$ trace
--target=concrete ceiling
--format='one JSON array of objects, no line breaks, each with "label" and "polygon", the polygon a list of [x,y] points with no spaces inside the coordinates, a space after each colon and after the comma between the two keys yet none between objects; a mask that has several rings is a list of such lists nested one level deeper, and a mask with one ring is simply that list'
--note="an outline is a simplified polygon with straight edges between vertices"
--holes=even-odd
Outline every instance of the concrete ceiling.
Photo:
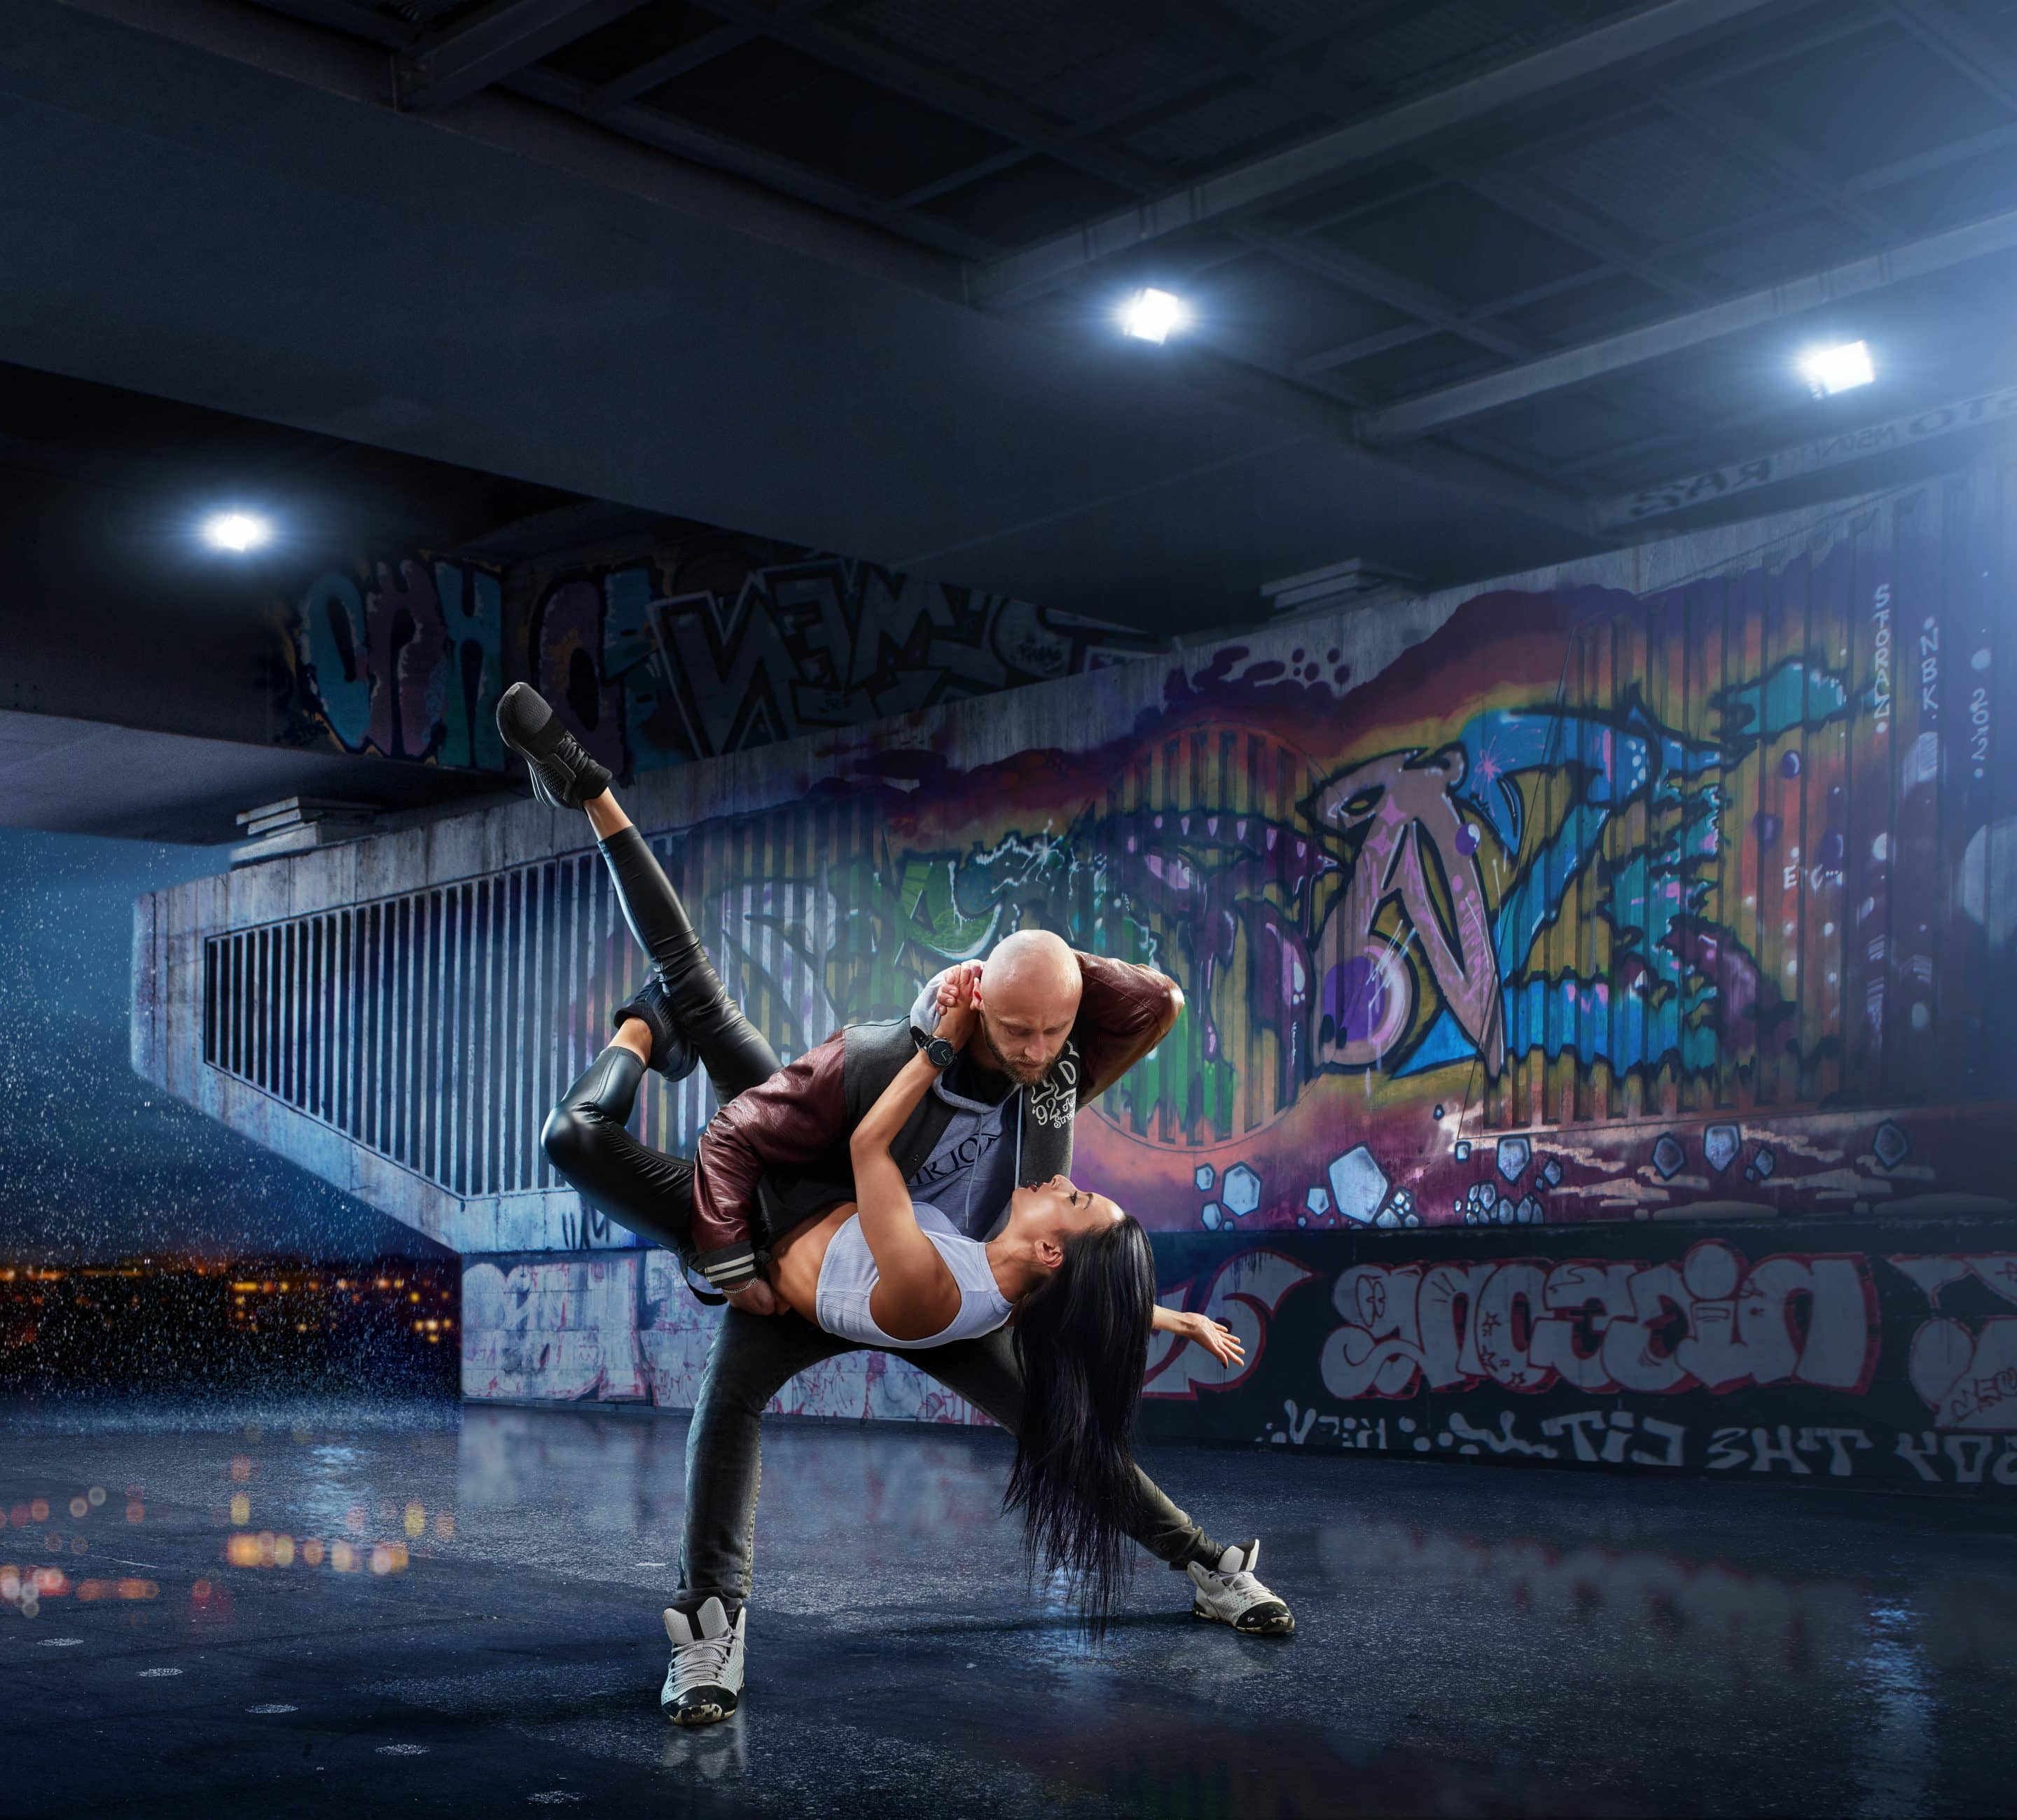
[{"label": "concrete ceiling", "polygon": [[[253,421],[181,444],[173,416],[113,409],[51,470],[31,434],[0,465],[165,496],[257,451],[319,534],[359,548],[389,527],[435,547],[622,509],[720,524],[1170,633],[1261,618],[1262,582],[1355,555],[1445,585],[1573,556],[1614,538],[1761,509],[1914,478],[2003,435],[2014,405],[2004,301],[2017,259],[2017,15],[1992,0],[1517,0],[1429,8],[1389,0],[1301,9],[1265,0],[1099,0],[1012,9],[965,0],[0,0],[0,361]],[[34,587],[0,594],[0,705],[39,712],[63,737],[10,724],[8,820],[220,839],[225,809],[302,790],[402,807],[464,787],[398,782],[380,762],[230,748],[189,702],[116,703],[93,668],[93,640],[175,636],[184,664],[243,678],[244,739],[270,737],[259,680],[231,623],[258,608],[184,571],[151,593],[117,574],[119,512],[46,513],[14,485],[5,528]],[[1813,336],[1869,337],[1885,383],[1817,402],[1792,378],[1791,353]],[[1138,283],[1175,283],[1201,305],[1196,333],[1161,348],[1119,337],[1111,306]],[[124,809],[64,783],[87,759],[133,794]],[[157,729],[145,749],[78,730],[96,718]]]},{"label": "concrete ceiling", "polygon": [[[1251,611],[1259,582],[1354,554],[1446,583],[1589,547],[1593,524],[1614,536],[1792,503],[1784,489],[1860,491],[1869,452],[1925,441],[1918,472],[1968,452],[1923,426],[1983,421],[1941,409],[2009,384],[2003,301],[2017,257],[2017,23],[2004,0],[1358,0],[1322,7],[1262,0],[0,0],[0,233],[23,249],[0,312],[0,355],[667,513],[1164,628],[1227,621]],[[1836,399],[1809,398],[1794,357],[1810,339],[1864,337],[1878,350],[1880,384]],[[1129,346],[1113,330],[1113,304],[1142,282],[1176,285],[1199,308],[1180,345]]]},{"label": "concrete ceiling", "polygon": [[[1396,461],[1343,442],[1326,407],[1199,353],[1033,326],[966,307],[956,266],[870,228],[633,146],[511,96],[485,93],[438,117],[394,111],[383,52],[222,0],[108,0],[107,8],[0,0],[0,244],[33,250],[0,292],[0,358],[451,462],[592,496],[838,550],[1048,603],[1170,629],[1252,613],[1261,581],[1357,553],[1438,579],[1490,573],[1591,546],[1561,520],[1563,495],[1496,474],[1480,489],[1474,456],[1433,450]],[[1424,475],[1413,463],[1457,471],[1463,486]]]},{"label": "concrete ceiling", "polygon": [[116,726],[57,715],[0,710],[0,823],[18,827],[182,844],[214,845],[244,838],[235,816],[251,806],[299,795],[360,802],[391,814],[499,798],[499,781],[373,757],[305,752]]}]

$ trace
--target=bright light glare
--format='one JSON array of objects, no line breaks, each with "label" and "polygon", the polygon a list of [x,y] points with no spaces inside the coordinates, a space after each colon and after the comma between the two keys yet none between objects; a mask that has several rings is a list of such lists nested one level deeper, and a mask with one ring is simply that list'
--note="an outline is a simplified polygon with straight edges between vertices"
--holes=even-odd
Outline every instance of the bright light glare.
[{"label": "bright light glare", "polygon": [[271,536],[270,527],[262,518],[241,512],[224,512],[212,516],[203,525],[203,536],[215,548],[242,554],[265,545]]},{"label": "bright light glare", "polygon": [[1189,312],[1183,301],[1171,294],[1153,287],[1143,289],[1130,300],[1122,311],[1122,326],[1128,336],[1159,344],[1164,342],[1171,333],[1186,325]]},{"label": "bright light glare", "polygon": [[1825,397],[1874,382],[1874,364],[1866,342],[1858,341],[1812,350],[1801,358],[1800,370],[1816,398]]}]

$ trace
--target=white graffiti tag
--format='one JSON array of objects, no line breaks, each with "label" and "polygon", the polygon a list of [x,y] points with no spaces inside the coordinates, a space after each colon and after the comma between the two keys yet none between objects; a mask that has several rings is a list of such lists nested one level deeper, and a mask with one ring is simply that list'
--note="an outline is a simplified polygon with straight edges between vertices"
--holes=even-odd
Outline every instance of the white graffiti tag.
[{"label": "white graffiti tag", "polygon": [[[1243,1382],[1257,1368],[1265,1346],[1267,1323],[1286,1294],[1316,1273],[1276,1252],[1264,1249],[1241,1253],[1222,1264],[1210,1281],[1200,1310],[1227,1327],[1242,1343],[1247,1361],[1239,1368],[1224,1366],[1178,1335],[1160,1332],[1152,1333],[1143,1393],[1147,1397],[1195,1399],[1199,1389],[1228,1389]],[[1159,1297],[1164,1306],[1183,1309],[1192,1286],[1185,1283]]]},{"label": "white graffiti tag", "polygon": [[1561,1382],[1588,1392],[1727,1391],[1744,1385],[1791,1382],[1856,1392],[1866,1388],[1877,1357],[1878,1306],[1864,1259],[1853,1255],[1776,1256],[1748,1267],[1743,1253],[1712,1240],[1694,1245],[1678,1263],[1528,1258],[1432,1265],[1360,1265],[1342,1273],[1331,1298],[1344,1322],[1326,1341],[1320,1364],[1325,1387],[1337,1399],[1409,1397],[1424,1386],[1437,1391],[1490,1382],[1511,1390],[1536,1393]]},{"label": "white graffiti tag", "polygon": [[[1942,1429],[2017,1430],[2017,1315],[1994,1315],[1974,1325],[1938,1312],[1918,1328],[1911,1342],[1907,1367],[1909,1379]],[[1939,1311],[1942,1290],[1971,1276],[2004,1301],[2017,1305],[2017,1254],[1894,1256],[1889,1261],[1925,1291],[1932,1310]]]}]

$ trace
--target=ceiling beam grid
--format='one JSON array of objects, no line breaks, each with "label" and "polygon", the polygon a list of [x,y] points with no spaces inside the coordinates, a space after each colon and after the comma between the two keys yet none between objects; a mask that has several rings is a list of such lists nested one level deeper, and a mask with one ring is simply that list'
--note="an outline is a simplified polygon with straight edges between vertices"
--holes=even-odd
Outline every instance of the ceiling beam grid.
[{"label": "ceiling beam grid", "polygon": [[1288,200],[1355,166],[1395,153],[1512,105],[1611,70],[1619,65],[1767,7],[1811,3],[1811,0],[1660,0],[1660,3],[1279,152],[1251,160],[1013,254],[981,274],[976,290],[983,300],[1006,305],[1068,283],[1084,268],[1155,238],[1256,206]]},{"label": "ceiling beam grid", "polygon": [[410,112],[439,111],[534,63],[554,51],[635,9],[640,0],[503,0],[439,37],[424,38],[394,60],[394,81],[397,104]]}]

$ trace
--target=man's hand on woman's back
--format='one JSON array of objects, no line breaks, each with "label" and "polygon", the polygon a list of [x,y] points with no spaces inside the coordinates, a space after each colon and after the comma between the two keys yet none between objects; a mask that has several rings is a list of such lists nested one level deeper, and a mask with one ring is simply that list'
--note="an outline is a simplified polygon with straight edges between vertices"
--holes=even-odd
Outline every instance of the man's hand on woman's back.
[{"label": "man's hand on woman's back", "polygon": [[767,1281],[760,1278],[743,1288],[727,1294],[727,1304],[744,1312],[758,1315],[778,1315],[790,1312],[788,1307]]}]

